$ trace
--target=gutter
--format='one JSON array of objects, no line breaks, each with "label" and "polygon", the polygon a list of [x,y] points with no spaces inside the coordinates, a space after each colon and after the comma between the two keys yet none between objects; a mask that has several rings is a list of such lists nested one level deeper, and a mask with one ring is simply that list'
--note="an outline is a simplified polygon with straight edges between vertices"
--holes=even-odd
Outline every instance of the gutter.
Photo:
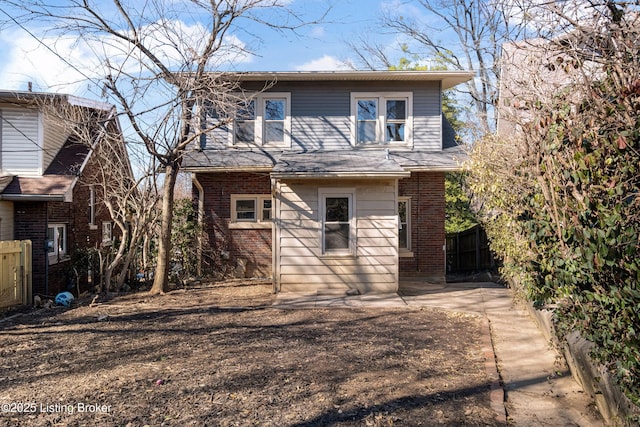
[{"label": "gutter", "polygon": [[198,203],[197,222],[200,232],[198,233],[196,253],[197,261],[196,268],[198,276],[202,276],[202,242],[201,233],[204,232],[203,222],[204,218],[204,189],[201,183],[198,181],[196,173],[192,173],[191,176],[193,185],[195,186],[198,191]]},{"label": "gutter", "polygon": [[217,167],[205,166],[198,166],[194,167],[184,166],[180,169],[185,172],[198,173],[223,172],[271,172],[274,166],[245,166],[225,167],[221,166]]},{"label": "gutter", "polygon": [[43,195],[5,194],[0,194],[0,200],[9,201],[14,201],[37,202],[63,202],[67,201],[65,195]]},{"label": "gutter", "polygon": [[457,172],[463,170],[462,164],[457,166],[429,166],[423,167],[419,166],[411,167],[405,167],[406,170],[412,172]]},{"label": "gutter", "polygon": [[271,172],[271,178],[281,179],[285,178],[308,179],[339,178],[349,178],[353,179],[362,178],[403,178],[410,177],[410,172],[408,169],[407,171],[382,173],[378,172],[343,172],[345,173],[325,172],[320,173],[314,172]]}]

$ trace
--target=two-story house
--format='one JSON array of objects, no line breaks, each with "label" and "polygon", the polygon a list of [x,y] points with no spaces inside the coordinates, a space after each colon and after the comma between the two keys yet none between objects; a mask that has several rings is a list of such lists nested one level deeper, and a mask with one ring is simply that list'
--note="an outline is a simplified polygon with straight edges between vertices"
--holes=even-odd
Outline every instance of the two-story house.
[{"label": "two-story house", "polygon": [[[113,106],[73,96],[42,93],[2,91],[0,95],[0,240],[32,240],[32,281],[34,294],[52,295],[67,289],[73,271],[72,256],[77,249],[98,247],[110,242],[113,232],[111,218],[101,202],[102,198],[101,187],[91,181],[98,159],[94,158],[92,146],[85,141],[78,141],[69,123],[50,111],[51,105],[60,109],[81,109],[102,117],[102,125],[91,130],[94,134],[93,144],[103,143],[107,132],[117,136],[108,140],[122,142],[121,131]],[[78,272],[86,284],[87,270]]]},{"label": "two-story house", "polygon": [[345,71],[340,72],[252,72],[228,75],[239,80],[243,93],[253,94],[239,110],[233,123],[201,138],[199,147],[185,155],[182,169],[192,172],[194,191],[210,241],[232,264],[238,259],[245,261],[248,275],[272,277],[275,291],[313,291],[326,289],[365,292],[396,292],[401,276],[417,276],[433,282],[445,282],[445,207],[444,188],[445,172],[457,170],[464,153],[452,143],[453,135],[442,115],[441,92],[474,77],[472,72],[428,71]]}]

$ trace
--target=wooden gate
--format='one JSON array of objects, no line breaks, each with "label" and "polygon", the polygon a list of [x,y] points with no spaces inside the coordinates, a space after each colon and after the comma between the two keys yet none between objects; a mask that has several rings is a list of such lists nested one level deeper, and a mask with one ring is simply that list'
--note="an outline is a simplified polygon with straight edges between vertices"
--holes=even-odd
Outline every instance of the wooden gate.
[{"label": "wooden gate", "polygon": [[0,241],[0,308],[4,308],[22,304],[27,305],[31,303],[32,295],[32,244],[28,239],[23,241]]}]

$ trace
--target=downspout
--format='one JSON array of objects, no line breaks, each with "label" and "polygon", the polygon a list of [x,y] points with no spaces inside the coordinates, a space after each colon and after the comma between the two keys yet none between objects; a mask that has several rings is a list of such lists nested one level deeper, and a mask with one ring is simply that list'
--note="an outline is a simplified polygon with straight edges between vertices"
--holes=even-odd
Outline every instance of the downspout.
[{"label": "downspout", "polygon": [[48,241],[48,202],[45,202],[45,230],[44,249],[45,273],[44,277],[45,285],[45,294],[49,296],[49,283],[48,276],[49,272]]},{"label": "downspout", "polygon": [[271,180],[271,190],[274,203],[273,207],[274,209],[272,221],[272,280],[273,292],[276,293],[280,292],[280,266],[279,262],[280,258],[280,208],[281,210],[279,192],[279,180],[272,177]]},{"label": "downspout", "polygon": [[198,181],[196,172],[191,174],[193,184],[196,188],[198,192],[198,201],[197,222],[200,233],[198,233],[197,242],[196,255],[197,259],[196,270],[198,276],[201,277],[202,275],[202,234],[204,231],[203,225],[204,213],[204,189],[200,182]]},{"label": "downspout", "polygon": [[[399,237],[399,228],[400,220],[398,208],[399,204],[399,180],[400,179],[396,178],[394,184],[394,195],[395,217],[396,221],[395,228],[396,233],[395,242],[395,248],[396,252],[395,257],[395,275],[396,287],[395,291],[398,292],[400,289],[400,260]],[[407,215],[411,215],[410,211]],[[410,235],[408,238],[410,239]],[[388,150],[387,153],[388,156]]]}]

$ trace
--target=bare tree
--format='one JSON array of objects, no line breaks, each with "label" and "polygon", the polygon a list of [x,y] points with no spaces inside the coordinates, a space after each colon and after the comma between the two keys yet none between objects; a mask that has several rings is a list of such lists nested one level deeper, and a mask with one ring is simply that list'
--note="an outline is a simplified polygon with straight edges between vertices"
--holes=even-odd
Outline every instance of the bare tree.
[{"label": "bare tree", "polygon": [[481,134],[495,129],[494,109],[498,94],[498,81],[500,74],[500,51],[502,42],[514,39],[525,29],[514,8],[507,2],[480,0],[418,0],[409,4],[416,4],[419,11],[435,18],[426,22],[413,15],[409,17],[402,8],[386,8],[379,23],[384,32],[403,37],[398,48],[391,52],[378,40],[373,39],[369,36],[351,44],[361,63],[368,68],[387,67],[397,62],[389,56],[396,54],[400,50],[404,56],[410,51],[426,61],[436,62],[437,66],[453,70],[477,70],[478,74],[477,78],[466,83],[459,91],[468,96],[472,104],[471,120],[477,122]]},{"label": "bare tree", "polygon": [[[278,31],[294,31],[305,24],[301,14],[294,12],[288,0],[196,0],[186,1],[164,0],[94,2],[89,0],[73,0],[61,6],[55,1],[42,0],[8,1],[10,5],[25,11],[25,15],[14,17],[14,21],[37,20],[49,26],[51,36],[75,36],[93,51],[101,70],[104,93],[117,104],[134,134],[158,163],[163,173],[162,213],[156,270],[151,293],[162,293],[167,289],[170,254],[170,244],[174,189],[183,154],[190,145],[197,142],[201,134],[226,125],[243,97],[236,82],[218,71],[223,67],[252,54],[251,47],[239,41],[238,34],[260,40],[247,30],[250,21]],[[219,120],[212,122],[199,121],[199,109],[204,106],[219,112]]]},{"label": "bare tree", "polygon": [[132,261],[141,240],[151,232],[157,197],[151,182],[155,176],[152,172],[142,173],[137,179],[133,173],[130,161],[131,154],[127,151],[115,108],[107,104],[96,103],[94,107],[61,102],[56,95],[39,100],[40,108],[47,116],[55,118],[63,133],[69,135],[75,143],[85,146],[90,152],[90,161],[79,185],[91,186],[94,210],[92,215],[96,215],[100,207],[106,209],[117,230],[117,238],[115,246],[112,241],[104,242],[96,249],[100,256],[100,287],[107,291],[113,290],[112,276],[114,272],[121,271],[115,283],[117,289],[122,287]]}]

